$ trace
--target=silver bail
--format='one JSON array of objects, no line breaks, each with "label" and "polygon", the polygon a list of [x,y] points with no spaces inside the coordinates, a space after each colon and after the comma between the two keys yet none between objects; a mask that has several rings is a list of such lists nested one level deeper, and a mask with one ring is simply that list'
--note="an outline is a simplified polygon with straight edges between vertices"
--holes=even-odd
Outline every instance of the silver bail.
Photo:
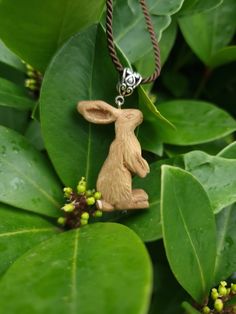
[{"label": "silver bail", "polygon": [[135,88],[141,83],[142,79],[141,75],[139,73],[135,72],[130,68],[124,68],[122,76],[120,82],[118,83],[117,88],[118,91],[120,96],[126,97],[132,94]]}]

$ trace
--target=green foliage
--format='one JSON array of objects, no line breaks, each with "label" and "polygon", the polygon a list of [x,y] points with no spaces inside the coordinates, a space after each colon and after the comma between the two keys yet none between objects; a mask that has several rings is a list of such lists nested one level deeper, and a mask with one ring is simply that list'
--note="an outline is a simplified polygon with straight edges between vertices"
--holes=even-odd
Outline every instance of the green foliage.
[{"label": "green foliage", "polygon": [[[215,262],[216,249],[215,245],[216,241],[216,233],[214,217],[207,195],[200,183],[192,176],[188,173],[178,168],[164,165],[162,169],[161,211],[164,242],[168,259],[173,272],[180,283],[189,293],[194,299],[200,303],[203,301],[212,284],[213,273]],[[182,241],[177,241],[178,237]]]},{"label": "green foliage", "polygon": [[[146,312],[148,306],[151,289],[151,264],[143,243],[132,231],[122,225],[111,223],[102,224],[100,223],[62,234],[42,243],[17,260],[1,281],[2,290],[0,301],[3,311],[7,313],[14,312],[17,308],[19,313],[25,313],[25,309],[30,309],[31,313],[41,313],[45,312],[56,313],[112,313],[129,313],[133,314]],[[47,265],[46,269],[41,265]],[[21,294],[17,294],[20,288]]]},{"label": "green foliage", "polygon": [[[146,178],[133,177],[134,189],[143,189],[148,193],[150,206],[147,210],[95,214],[89,216],[82,203],[79,212],[82,227],[75,230],[67,230],[74,223],[65,225],[62,219],[59,230],[57,220],[64,215],[60,208],[70,205],[75,209],[74,201],[84,199],[94,213],[97,211],[94,202],[97,177],[114,137],[114,125],[98,125],[87,122],[76,110],[78,101],[99,99],[113,105],[119,76],[108,53],[105,31],[105,1],[63,0],[34,1],[25,0],[18,2],[0,0],[0,244],[0,308],[3,313],[24,313],[138,314],[190,314],[203,313],[212,288],[216,288],[216,301],[211,299],[209,308],[236,303],[233,287],[225,298],[219,294],[219,282],[231,277],[236,269],[236,144],[235,140],[236,120],[235,100],[236,68],[236,24],[235,19],[236,5],[234,0],[147,0],[149,9],[161,50],[162,72],[156,83],[140,87],[125,101],[125,107],[140,108],[145,119],[135,132],[143,150],[143,155],[150,165],[150,173]],[[124,66],[132,66],[144,76],[151,75],[154,65],[153,51],[138,0],[115,0],[114,5],[114,35],[117,52]],[[74,194],[63,195],[63,185],[77,192],[77,184],[81,177],[85,177],[89,188],[95,187],[90,196],[84,192],[84,198]],[[227,307],[221,314],[228,313]]]},{"label": "green foliage", "polygon": [[104,0],[90,0],[90,5],[88,6],[86,1],[51,0],[46,2],[34,0],[23,0],[20,5],[16,5],[12,1],[2,0],[0,3],[0,37],[7,45],[11,49],[16,53],[24,60],[34,66],[38,69],[43,71],[47,66],[52,56],[63,43],[68,38],[83,28],[98,20],[102,12],[104,5]]}]

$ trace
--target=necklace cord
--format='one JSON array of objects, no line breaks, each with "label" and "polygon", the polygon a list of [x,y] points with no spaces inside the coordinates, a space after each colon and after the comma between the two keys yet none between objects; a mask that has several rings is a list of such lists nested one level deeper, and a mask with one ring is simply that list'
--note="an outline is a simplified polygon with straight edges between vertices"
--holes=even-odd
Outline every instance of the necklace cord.
[{"label": "necklace cord", "polygon": [[[141,84],[151,83],[151,82],[155,81],[158,76],[159,76],[161,71],[160,52],[159,46],[157,41],[153,24],[150,15],[148,11],[147,5],[145,0],[139,0],[140,5],[142,9],[145,19],[148,31],[149,32],[153,48],[154,54],[155,69],[152,75],[142,79]],[[106,30],[108,47],[109,53],[114,64],[117,70],[120,74],[123,72],[124,68],[119,59],[117,55],[114,41],[113,28],[113,0],[106,0],[107,11],[106,12]]]}]

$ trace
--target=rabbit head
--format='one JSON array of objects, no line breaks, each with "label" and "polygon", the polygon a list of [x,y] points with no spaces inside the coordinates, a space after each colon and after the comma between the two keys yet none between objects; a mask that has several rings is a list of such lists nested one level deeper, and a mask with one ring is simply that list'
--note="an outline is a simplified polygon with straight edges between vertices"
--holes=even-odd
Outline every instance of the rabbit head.
[{"label": "rabbit head", "polygon": [[98,124],[107,124],[115,122],[117,128],[121,128],[132,131],[139,125],[143,122],[143,116],[141,111],[137,109],[118,109],[102,101],[80,101],[77,107],[78,111],[82,114],[87,121]]}]

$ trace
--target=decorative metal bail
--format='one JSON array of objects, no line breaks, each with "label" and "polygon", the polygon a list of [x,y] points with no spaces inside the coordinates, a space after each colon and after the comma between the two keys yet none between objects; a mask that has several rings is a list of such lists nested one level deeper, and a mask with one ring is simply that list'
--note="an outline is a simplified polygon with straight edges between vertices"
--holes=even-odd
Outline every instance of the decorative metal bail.
[{"label": "decorative metal bail", "polygon": [[124,97],[130,96],[133,92],[136,87],[141,83],[142,79],[141,75],[138,73],[129,68],[124,68],[122,76],[120,82],[118,82],[117,87],[119,94],[116,98],[115,101],[120,109],[124,102]]}]

